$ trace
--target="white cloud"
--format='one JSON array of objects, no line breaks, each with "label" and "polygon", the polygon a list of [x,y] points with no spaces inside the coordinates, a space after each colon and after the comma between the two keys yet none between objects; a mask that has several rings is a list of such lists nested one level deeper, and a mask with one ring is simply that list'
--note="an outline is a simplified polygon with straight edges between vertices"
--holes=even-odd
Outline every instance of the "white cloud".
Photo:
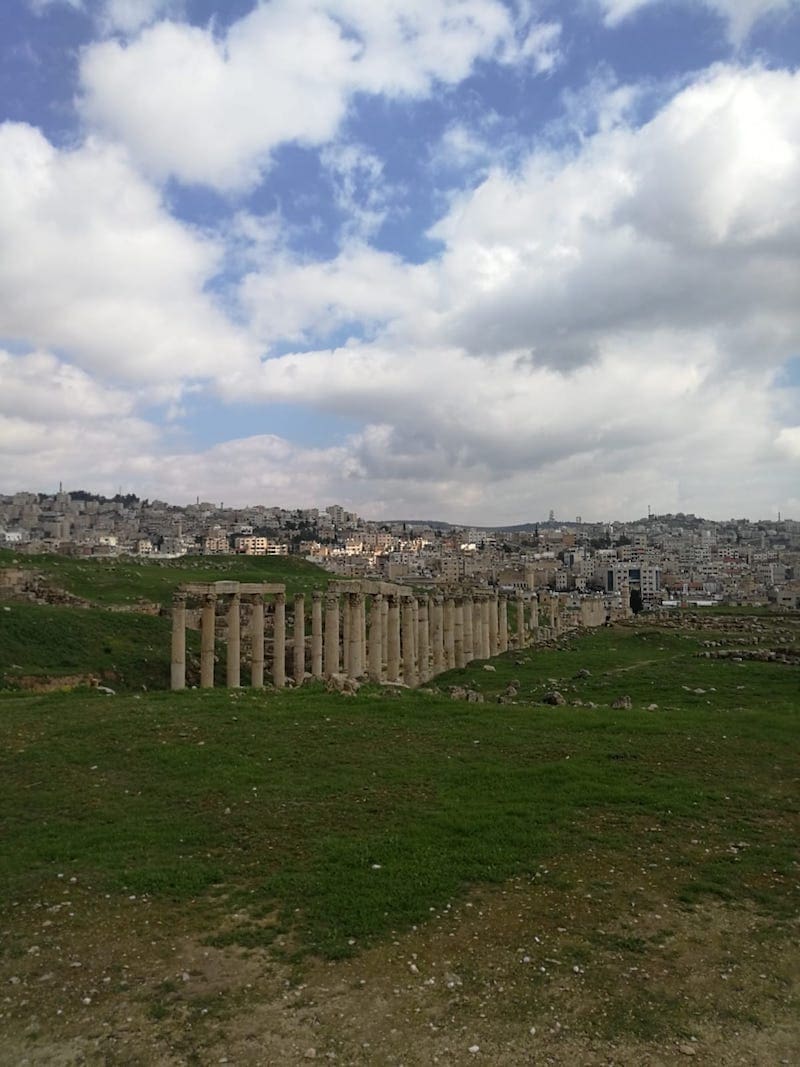
[{"label": "white cloud", "polygon": [[[798,0],[694,0],[695,4],[709,8],[716,12],[727,22],[729,35],[733,43],[738,45],[742,43],[756,23],[765,16],[783,12],[797,5]],[[674,2],[677,0],[598,0],[605,13],[605,20],[608,25],[616,25],[641,8],[655,3]],[[679,0],[684,4],[690,0]]]},{"label": "white cloud", "polygon": [[103,385],[84,372],[47,352],[38,351],[15,355],[0,349],[0,469],[3,473],[3,491],[15,491],[35,486],[51,490],[63,476],[75,487],[89,487],[102,480],[114,492],[131,457],[144,452],[156,453],[159,435],[156,428],[135,415],[135,398],[129,393]]},{"label": "white cloud", "polygon": [[178,15],[182,12],[185,0],[102,0],[98,13],[98,19],[102,28],[107,32],[120,32],[126,34],[132,34],[161,17]]},{"label": "white cloud", "polygon": [[643,127],[629,126],[622,108],[572,152],[535,151],[517,171],[494,169],[477,188],[459,196],[432,232],[444,245],[440,258],[418,267],[354,243],[328,264],[295,264],[287,257],[247,276],[241,297],[265,343],[289,336],[307,341],[350,322],[371,324],[367,337],[334,350],[293,353],[265,361],[259,375],[230,373],[220,382],[224,396],[304,404],[371,424],[352,446],[363,473],[353,481],[352,498],[375,501],[382,485],[392,499],[457,517],[479,517],[478,500],[493,514],[522,519],[543,491],[542,507],[567,508],[578,497],[583,512],[601,513],[613,499],[624,513],[644,513],[647,502],[662,510],[768,512],[796,495],[791,431],[782,432],[772,390],[775,368],[795,351],[800,317],[800,74],[720,66],[683,90]]},{"label": "white cloud", "polygon": [[176,16],[183,13],[186,0],[28,0],[29,5],[36,14],[43,14],[49,7],[65,6],[77,11],[92,13],[102,31],[106,33],[115,33],[132,34],[159,18],[166,16]]},{"label": "white cloud", "polygon": [[0,298],[0,336],[67,352],[76,364],[108,377],[155,383],[213,375],[222,359],[235,365],[249,358],[250,346],[203,290],[217,269],[223,249],[170,217],[156,192],[132,170],[121,151],[93,140],[73,151],[58,151],[32,126],[7,123],[0,126]]},{"label": "white cloud", "polygon": [[385,178],[383,164],[379,157],[361,145],[350,143],[336,143],[323,149],[320,155],[321,163],[328,173],[334,188],[334,203],[345,219],[342,229],[346,237],[368,238],[378,230],[388,214],[390,202],[397,192]]},{"label": "white cloud", "polygon": [[620,123],[591,137],[574,154],[535,152],[517,174],[496,170],[475,190],[461,196],[432,232],[445,242],[440,281],[443,336],[480,353],[528,348],[534,360],[567,369],[593,357],[608,331],[656,328],[664,322],[725,336],[729,358],[740,362],[758,348],[760,360],[782,361],[800,324],[800,311],[793,296],[800,282],[800,75],[720,67],[677,95],[651,122],[638,130]]},{"label": "white cloud", "polygon": [[114,420],[131,415],[134,407],[134,399],[128,392],[104,386],[79,369],[58,359],[49,352],[30,352],[16,356],[0,348],[0,414],[36,421],[61,422],[80,418]]},{"label": "white cloud", "polygon": [[268,267],[249,273],[241,283],[240,298],[253,330],[262,343],[269,344],[282,339],[298,341],[323,336],[343,325],[358,323],[359,329],[372,332],[394,320],[415,322],[420,329],[425,318],[424,306],[434,298],[436,291],[436,274],[428,265],[410,266],[397,257],[356,241],[346,245],[338,257],[328,262],[298,263],[285,253],[268,257]]},{"label": "white cloud", "polygon": [[353,95],[359,92],[417,99],[428,95],[436,83],[455,84],[466,78],[479,58],[529,64],[544,72],[555,64],[558,26],[515,22],[509,9],[497,0],[384,0],[379,4],[365,4],[359,0],[273,0],[259,5],[218,39],[211,30],[169,22],[153,25],[132,42],[104,41],[84,50],[81,67],[83,114],[89,123],[121,141],[149,171],[161,177],[173,175],[186,182],[207,184],[223,189],[245,188],[254,184],[274,148],[287,141],[322,146],[334,138]]}]

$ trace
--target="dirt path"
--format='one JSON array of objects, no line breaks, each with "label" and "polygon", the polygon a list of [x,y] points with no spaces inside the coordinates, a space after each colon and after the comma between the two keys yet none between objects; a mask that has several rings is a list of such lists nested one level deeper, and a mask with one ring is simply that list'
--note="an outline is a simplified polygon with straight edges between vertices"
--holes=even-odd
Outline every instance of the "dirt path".
[{"label": "dirt path", "polygon": [[[201,915],[171,912],[147,899],[93,900],[91,890],[62,885],[50,900],[21,913],[12,903],[4,912],[2,927],[8,949],[0,967],[2,1002],[0,1064],[71,1065],[305,1064],[312,1061],[357,1065],[504,1064],[627,1065],[639,1067],[693,1061],[722,1067],[800,1063],[800,930],[797,923],[711,902],[690,910],[678,905],[675,890],[681,876],[658,843],[658,834],[643,835],[636,869],[616,867],[613,854],[584,856],[580,871],[550,867],[499,888],[486,888],[431,915],[428,922],[339,962],[311,961],[291,966],[263,950],[209,947],[192,929]],[[227,928],[247,917],[235,911],[224,920]]]}]

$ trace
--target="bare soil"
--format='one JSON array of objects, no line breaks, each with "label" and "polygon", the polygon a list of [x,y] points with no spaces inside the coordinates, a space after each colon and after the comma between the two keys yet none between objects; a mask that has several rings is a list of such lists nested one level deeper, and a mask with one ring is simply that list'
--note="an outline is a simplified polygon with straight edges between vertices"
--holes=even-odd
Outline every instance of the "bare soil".
[{"label": "bare soil", "polygon": [[692,908],[680,903],[676,892],[680,877],[656,834],[644,832],[623,861],[612,853],[583,855],[579,869],[550,866],[499,887],[485,887],[431,915],[426,923],[338,961],[281,959],[293,947],[279,935],[272,949],[212,946],[207,936],[254,925],[248,914],[227,907],[223,895],[210,910],[206,901],[179,911],[147,898],[109,899],[65,878],[54,883],[49,898],[30,906],[4,904],[0,926],[5,947],[0,963],[0,1065],[73,1065],[305,1064],[315,1060],[354,1065],[506,1064],[625,1065],[713,1064],[717,1066],[800,1064],[800,926],[797,921],[710,899]]}]

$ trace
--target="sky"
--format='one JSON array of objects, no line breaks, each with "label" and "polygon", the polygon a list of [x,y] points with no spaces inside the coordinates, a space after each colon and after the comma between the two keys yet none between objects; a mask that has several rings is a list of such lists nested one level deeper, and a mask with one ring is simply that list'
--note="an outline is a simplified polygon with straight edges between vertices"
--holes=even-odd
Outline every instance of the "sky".
[{"label": "sky", "polygon": [[322,507],[337,502],[367,518],[429,518],[463,523],[506,524],[555,517],[599,521],[683,511],[715,518],[800,518],[800,0],[146,0],[4,0],[0,21],[0,492],[84,489],[189,503],[198,497],[230,506]]}]

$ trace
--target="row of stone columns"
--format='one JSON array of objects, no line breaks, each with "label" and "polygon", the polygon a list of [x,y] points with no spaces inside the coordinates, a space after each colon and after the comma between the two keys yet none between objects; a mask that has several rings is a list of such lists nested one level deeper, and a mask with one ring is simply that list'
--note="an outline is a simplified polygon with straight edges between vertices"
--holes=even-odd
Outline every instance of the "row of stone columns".
[{"label": "row of stone columns", "polygon": [[[507,597],[484,593],[464,596],[442,595],[418,598],[408,593],[341,592],[332,585],[326,593],[312,592],[310,619],[310,649],[306,639],[306,597],[302,594],[294,595],[291,669],[295,684],[301,684],[308,675],[317,680],[341,674],[354,678],[368,676],[371,681],[402,682],[412,688],[443,672],[503,653],[510,647]],[[244,593],[250,609],[251,687],[264,687],[265,602],[263,593]],[[202,604],[200,686],[206,688],[214,685],[217,592],[205,592]],[[227,604],[226,685],[233,688],[241,685],[241,592],[233,591]],[[286,686],[286,596],[282,591],[273,595],[272,682],[277,689]],[[177,592],[173,602],[172,689],[185,688],[186,592]],[[516,600],[516,648],[523,648],[539,637],[539,600],[518,594]],[[558,597],[546,602],[551,631],[558,631]],[[217,583],[233,587],[239,583]]]}]

